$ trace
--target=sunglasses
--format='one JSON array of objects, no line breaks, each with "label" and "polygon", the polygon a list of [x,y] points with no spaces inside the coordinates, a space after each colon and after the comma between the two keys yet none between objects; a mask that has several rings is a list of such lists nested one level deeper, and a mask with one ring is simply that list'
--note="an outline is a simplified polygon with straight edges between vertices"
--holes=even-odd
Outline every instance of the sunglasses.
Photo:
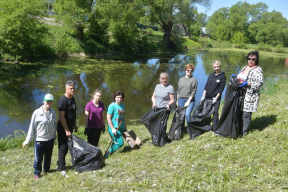
[{"label": "sunglasses", "polygon": [[251,61],[249,60],[256,61],[256,58],[249,58],[246,60]]},{"label": "sunglasses", "polygon": [[185,70],[188,72],[192,72],[192,70],[190,69]]}]

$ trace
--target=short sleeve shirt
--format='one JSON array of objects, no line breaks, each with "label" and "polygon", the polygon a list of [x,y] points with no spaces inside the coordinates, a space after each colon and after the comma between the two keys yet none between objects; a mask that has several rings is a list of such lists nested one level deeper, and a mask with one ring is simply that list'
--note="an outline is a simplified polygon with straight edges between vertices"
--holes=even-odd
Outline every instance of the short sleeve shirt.
[{"label": "short sleeve shirt", "polygon": [[167,107],[165,106],[169,103],[170,99],[170,94],[174,94],[174,88],[173,86],[169,84],[169,85],[165,87],[160,84],[157,84],[154,91],[155,92],[156,102],[156,107],[158,108],[162,108]]},{"label": "short sleeve shirt", "polygon": [[125,107],[123,103],[122,103],[119,105],[113,102],[113,103],[110,104],[107,111],[108,114],[112,115],[111,120],[112,118],[112,123],[115,129],[117,129],[120,122],[122,121],[121,125],[120,125],[119,129],[124,129],[125,125],[124,119],[125,117]]},{"label": "short sleeve shirt", "polygon": [[[65,113],[64,117],[66,121],[68,127],[70,131],[72,131],[74,126],[76,122],[76,103],[74,97],[70,98],[66,97],[64,94],[58,101],[58,103],[57,101],[58,111],[64,111]],[[60,121],[60,117],[58,123],[57,127],[58,126],[63,127]]]},{"label": "short sleeve shirt", "polygon": [[88,127],[93,128],[102,128],[103,126],[103,122],[102,113],[105,110],[103,102],[99,101],[99,103],[98,107],[95,106],[92,100],[89,102],[88,102],[84,110],[89,112],[88,123]]}]

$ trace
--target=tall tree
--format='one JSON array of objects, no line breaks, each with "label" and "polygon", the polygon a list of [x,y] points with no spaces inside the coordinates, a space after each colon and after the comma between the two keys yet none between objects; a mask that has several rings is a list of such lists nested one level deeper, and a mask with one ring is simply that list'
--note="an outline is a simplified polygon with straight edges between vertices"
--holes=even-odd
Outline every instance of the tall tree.
[{"label": "tall tree", "polygon": [[11,59],[12,60],[17,60],[21,58],[32,59],[40,54],[38,49],[42,42],[42,38],[48,30],[45,27],[40,21],[38,17],[44,13],[45,8],[44,4],[42,0],[1,0],[0,3],[0,49],[2,57]]},{"label": "tall tree", "polygon": [[[208,7],[210,6],[211,2],[210,0],[148,0],[146,1],[147,9],[147,13],[150,17],[150,21],[153,23],[158,23],[161,27],[164,32],[163,37],[163,41],[168,48],[175,48],[176,46],[174,42],[170,39],[171,37],[173,25],[175,24],[175,16],[178,11],[182,14],[187,15],[191,14],[191,9],[195,4],[199,4]],[[187,17],[190,18],[192,17]]]},{"label": "tall tree", "polygon": [[66,25],[76,30],[78,34],[78,41],[83,42],[83,34],[84,30],[88,25],[88,20],[92,13],[94,8],[94,3],[97,1],[91,0],[57,0],[55,4],[54,5],[54,9],[57,14],[58,20],[63,21],[64,21],[65,25]]}]

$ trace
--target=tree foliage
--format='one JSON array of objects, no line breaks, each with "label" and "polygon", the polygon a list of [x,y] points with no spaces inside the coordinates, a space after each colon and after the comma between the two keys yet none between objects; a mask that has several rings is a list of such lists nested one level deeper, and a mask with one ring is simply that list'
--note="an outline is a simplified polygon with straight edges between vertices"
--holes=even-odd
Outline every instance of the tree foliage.
[{"label": "tree foliage", "polygon": [[32,59],[36,57],[41,56],[43,49],[43,43],[42,38],[47,33],[47,29],[39,20],[37,16],[41,16],[44,12],[44,5],[42,0],[0,0],[0,47],[1,55],[4,59],[17,60],[21,58],[24,59]]}]

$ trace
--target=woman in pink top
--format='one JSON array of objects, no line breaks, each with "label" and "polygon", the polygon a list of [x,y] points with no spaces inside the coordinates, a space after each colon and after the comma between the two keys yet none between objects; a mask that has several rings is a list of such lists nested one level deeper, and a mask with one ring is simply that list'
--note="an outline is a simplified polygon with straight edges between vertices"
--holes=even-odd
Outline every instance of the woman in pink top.
[{"label": "woman in pink top", "polygon": [[100,101],[102,93],[100,90],[96,89],[93,94],[91,101],[87,103],[86,107],[85,108],[85,129],[84,134],[88,136],[87,137],[88,143],[89,143],[97,147],[101,134],[101,130],[103,134],[105,131],[105,127],[104,110],[105,110],[103,102]]}]

